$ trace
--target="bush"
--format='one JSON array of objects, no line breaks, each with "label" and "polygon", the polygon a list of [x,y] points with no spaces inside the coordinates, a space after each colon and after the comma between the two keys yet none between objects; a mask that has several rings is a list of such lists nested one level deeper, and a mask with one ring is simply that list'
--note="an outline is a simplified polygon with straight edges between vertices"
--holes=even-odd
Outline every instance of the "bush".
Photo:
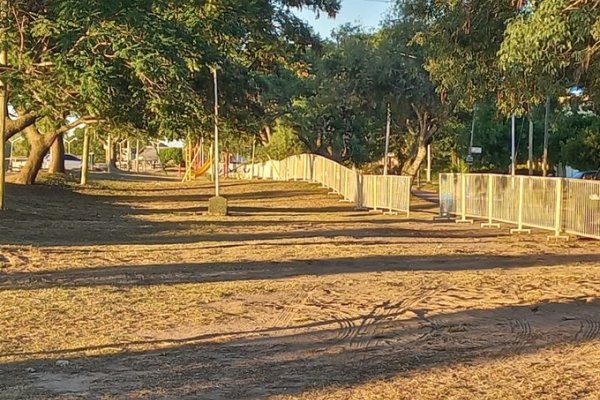
[{"label": "bush", "polygon": [[159,157],[162,165],[172,164],[177,165],[184,165],[183,152],[181,148],[164,148],[159,150]]}]

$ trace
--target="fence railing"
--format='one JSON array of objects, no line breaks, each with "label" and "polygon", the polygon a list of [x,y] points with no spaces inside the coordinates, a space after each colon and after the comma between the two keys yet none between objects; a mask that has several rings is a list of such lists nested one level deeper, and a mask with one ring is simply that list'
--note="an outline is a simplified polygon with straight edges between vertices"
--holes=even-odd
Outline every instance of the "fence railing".
[{"label": "fence railing", "polygon": [[391,175],[364,175],[322,156],[310,154],[302,154],[277,161],[271,160],[263,163],[247,164],[241,167],[238,171],[241,178],[248,179],[296,180],[318,183],[338,194],[346,201],[354,202],[357,208],[368,208],[392,213],[403,212],[410,215],[411,177]]},{"label": "fence railing", "polygon": [[487,219],[487,224],[502,222],[516,225],[514,232],[525,231],[527,227],[553,231],[556,237],[564,233],[600,239],[600,182],[558,178],[547,178],[523,176],[512,176],[488,174],[440,174],[440,215],[445,216],[456,216],[459,221],[466,221],[470,218],[480,218]]}]

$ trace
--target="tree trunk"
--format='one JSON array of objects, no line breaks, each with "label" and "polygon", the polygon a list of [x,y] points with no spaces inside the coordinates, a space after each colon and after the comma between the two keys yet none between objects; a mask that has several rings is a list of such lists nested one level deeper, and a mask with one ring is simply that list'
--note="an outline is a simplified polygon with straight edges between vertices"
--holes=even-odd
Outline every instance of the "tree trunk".
[{"label": "tree trunk", "polygon": [[402,175],[406,175],[415,177],[420,167],[424,161],[427,156],[427,145],[419,141],[418,145],[416,143],[417,148],[413,157],[410,158],[404,165],[402,169]]},{"label": "tree trunk", "polygon": [[83,148],[82,155],[82,163],[80,181],[80,185],[86,185],[88,180],[89,160],[90,137],[89,130],[89,126],[86,126],[84,134]]},{"label": "tree trunk", "polygon": [[23,131],[30,145],[30,151],[26,163],[14,180],[15,183],[30,185],[34,183],[42,166],[44,158],[48,152],[57,135],[55,134],[47,134],[43,135],[39,133],[36,127],[32,125],[28,127]]},{"label": "tree trunk", "polygon": [[49,173],[54,174],[62,174],[66,173],[64,159],[65,151],[63,137],[62,135],[57,135],[55,139],[51,146],[51,158],[49,166]]},{"label": "tree trunk", "polygon": [[106,165],[108,173],[114,173],[118,171],[116,160],[116,143],[113,139],[111,135],[108,135],[106,146]]}]

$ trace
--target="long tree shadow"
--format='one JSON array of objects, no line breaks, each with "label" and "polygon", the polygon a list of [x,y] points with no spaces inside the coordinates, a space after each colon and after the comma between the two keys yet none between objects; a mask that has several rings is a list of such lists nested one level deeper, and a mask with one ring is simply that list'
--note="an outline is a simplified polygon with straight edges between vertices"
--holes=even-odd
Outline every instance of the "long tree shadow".
[{"label": "long tree shadow", "polygon": [[[30,361],[5,363],[0,366],[6,388],[14,388],[28,395],[57,395],[116,394],[121,397],[127,397],[142,389],[173,398],[216,398],[261,399],[280,394],[297,394],[316,389],[355,386],[375,379],[392,378],[412,373],[426,374],[430,369],[477,361],[503,361],[509,365],[514,362],[511,357],[534,354],[542,350],[564,345],[578,346],[600,340],[600,301],[547,302],[523,306],[503,306],[491,309],[476,309],[429,315],[427,310],[403,306],[403,301],[374,304],[370,312],[349,317],[341,309],[321,304],[315,313],[315,322],[244,331],[232,331],[172,340],[113,343],[97,347],[65,349],[61,353],[51,352],[30,353]],[[68,372],[53,364],[51,357],[69,355],[72,367]],[[103,350],[120,351],[116,354],[88,357],[77,357],[79,352]],[[80,384],[74,391],[71,384],[74,380]],[[40,372],[26,373],[27,367]]]},{"label": "long tree shadow", "polygon": [[[468,230],[455,228],[445,229],[432,225],[431,229],[400,227],[400,223],[423,222],[418,219],[389,218],[355,211],[352,205],[335,203],[323,191],[307,192],[306,201],[285,207],[269,206],[269,198],[258,201],[256,206],[250,206],[236,197],[245,193],[234,193],[230,198],[232,215],[229,220],[215,219],[201,215],[206,209],[205,203],[210,195],[202,186],[196,192],[186,191],[183,195],[171,194],[168,187],[162,193],[140,190],[143,195],[113,194],[111,187],[95,195],[86,195],[71,190],[41,186],[27,187],[10,185],[9,190],[11,209],[3,213],[0,219],[0,244],[22,244],[38,246],[56,246],[128,244],[164,244],[210,242],[275,241],[285,239],[297,239],[350,237],[355,239],[409,237],[448,239],[497,237],[501,231]],[[302,204],[310,204],[316,201],[324,206],[308,207]],[[170,214],[179,217],[174,221],[167,219]],[[154,204],[164,201],[166,205]],[[257,217],[266,221],[250,219]],[[364,225],[380,225],[368,227]]]},{"label": "long tree shadow", "polygon": [[23,272],[0,274],[0,290],[102,286],[106,285],[126,287],[156,285],[281,279],[300,276],[324,276],[338,274],[407,271],[472,271],[499,268],[520,268],[540,266],[562,266],[567,263],[589,264],[593,268],[600,268],[600,254],[562,255],[545,255],[494,256],[475,255],[409,256],[376,256],[301,260],[278,262],[254,262],[192,263],[99,267],[95,268],[74,268],[45,272]]}]

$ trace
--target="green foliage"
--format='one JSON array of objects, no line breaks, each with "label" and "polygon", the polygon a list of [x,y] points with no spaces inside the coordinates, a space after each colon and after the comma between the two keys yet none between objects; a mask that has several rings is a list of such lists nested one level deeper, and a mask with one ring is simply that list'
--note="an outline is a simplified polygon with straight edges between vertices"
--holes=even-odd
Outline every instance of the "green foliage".
[{"label": "green foliage", "polygon": [[40,119],[47,118],[54,129],[66,125],[68,116],[101,118],[114,126],[126,126],[153,136],[183,137],[192,131],[201,131],[210,125],[213,105],[210,66],[218,66],[221,89],[222,124],[237,127],[237,131],[255,133],[265,122],[274,121],[281,109],[290,106],[290,97],[278,89],[277,77],[293,76],[303,66],[296,55],[309,46],[318,47],[318,40],[307,26],[293,14],[290,8],[308,7],[331,16],[335,15],[340,5],[338,0],[320,0],[198,1],[186,0],[178,1],[156,0],[106,1],[46,0],[37,2],[17,0],[11,3],[7,28],[0,40],[0,45],[7,47],[15,71],[5,74],[11,88],[10,103],[21,113],[34,110]]},{"label": "green foliage", "polygon": [[545,0],[530,3],[513,19],[508,22],[499,54],[502,70],[506,81],[512,83],[509,93],[509,104],[512,108],[543,103],[547,94],[563,95],[567,88],[577,85],[584,86],[589,89],[592,96],[597,96],[600,81],[599,76],[598,50],[600,43],[599,1],[557,0]]},{"label": "green foliage", "polygon": [[306,151],[305,146],[299,141],[298,134],[292,127],[286,125],[284,121],[278,120],[276,123],[270,142],[264,146],[258,147],[256,153],[256,159],[265,161],[271,159],[280,160],[292,155],[300,154]]},{"label": "green foliage", "polygon": [[556,120],[553,129],[554,133],[551,137],[551,150],[552,160],[555,162],[561,161],[565,164],[581,170],[591,170],[600,168],[600,117],[583,104],[583,106],[575,104],[567,106],[557,114]]},{"label": "green foliage", "polygon": [[183,152],[181,148],[161,148],[159,152],[159,158],[162,165],[184,165],[184,159]]}]

